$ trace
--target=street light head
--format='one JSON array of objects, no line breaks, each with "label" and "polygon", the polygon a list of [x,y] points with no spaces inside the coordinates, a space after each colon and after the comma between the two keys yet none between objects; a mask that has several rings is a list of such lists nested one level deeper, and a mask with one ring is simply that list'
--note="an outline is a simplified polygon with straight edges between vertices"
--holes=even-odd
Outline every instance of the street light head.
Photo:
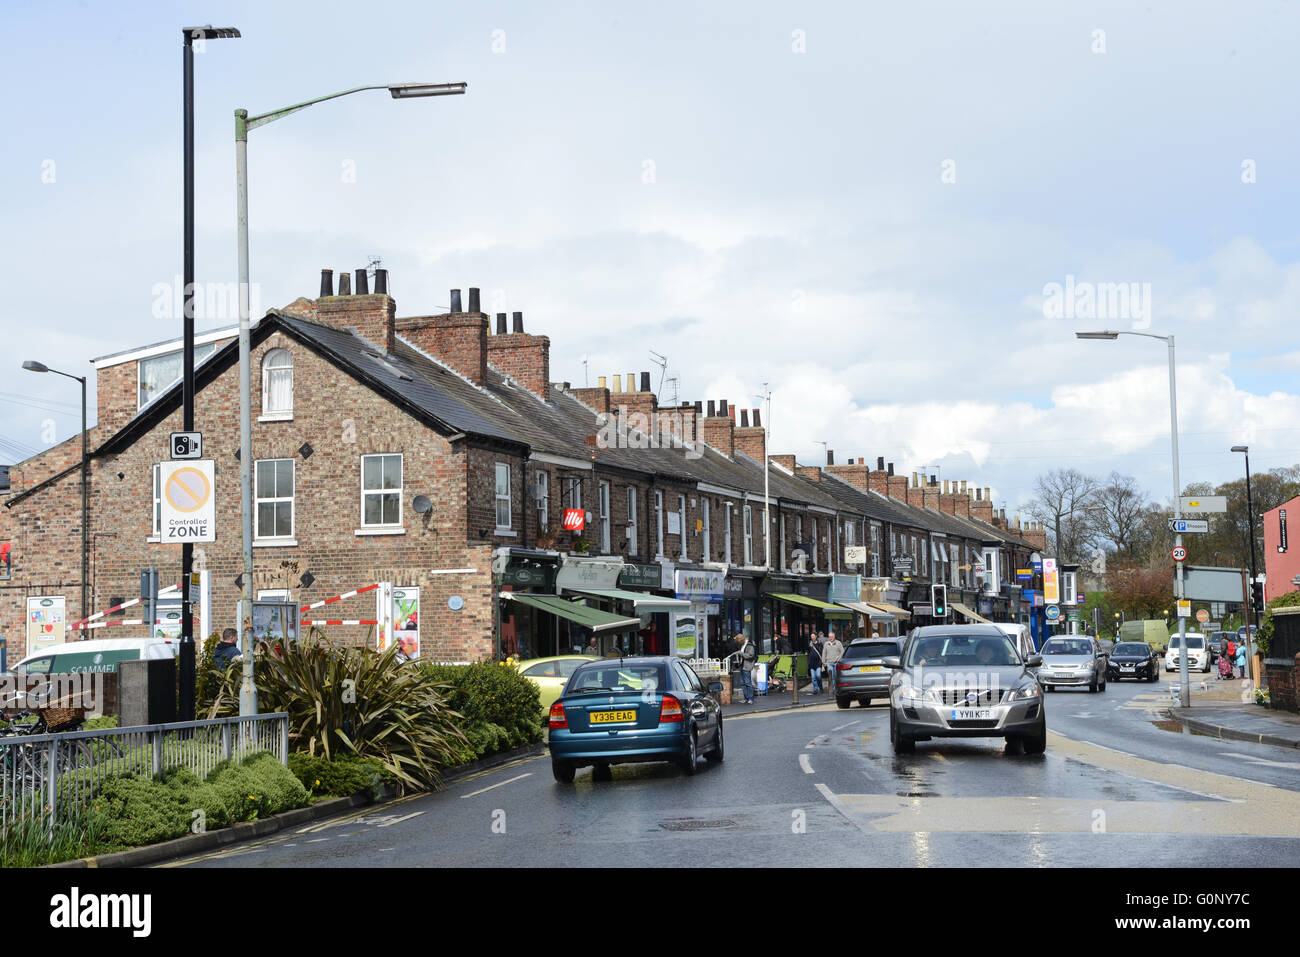
[{"label": "street light head", "polygon": [[25,360],[22,365],[23,369],[28,371],[44,373],[49,371],[48,367],[42,363],[34,360]]},{"label": "street light head", "polygon": [[181,29],[187,41],[196,40],[234,38],[241,38],[240,30],[233,28],[215,28],[209,25],[194,27],[186,27]]},{"label": "street light head", "polygon": [[390,84],[388,88],[392,97],[396,99],[462,94],[466,92],[467,82],[452,82],[450,83],[406,83]]},{"label": "street light head", "polygon": [[1248,446],[1239,445],[1231,447],[1230,451],[1237,453],[1248,453]]},{"label": "street light head", "polygon": [[1119,334],[1117,331],[1097,331],[1093,332],[1075,332],[1077,339],[1094,340],[1116,340]]}]

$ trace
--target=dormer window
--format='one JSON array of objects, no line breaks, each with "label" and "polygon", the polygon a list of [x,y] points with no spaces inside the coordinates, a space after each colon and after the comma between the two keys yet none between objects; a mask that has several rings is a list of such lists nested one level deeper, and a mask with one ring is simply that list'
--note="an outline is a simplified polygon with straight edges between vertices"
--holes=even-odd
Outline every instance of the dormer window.
[{"label": "dormer window", "polygon": [[262,372],[263,395],[262,400],[262,419],[291,419],[293,414],[293,366],[291,354],[286,349],[278,348],[268,352],[263,359]]}]

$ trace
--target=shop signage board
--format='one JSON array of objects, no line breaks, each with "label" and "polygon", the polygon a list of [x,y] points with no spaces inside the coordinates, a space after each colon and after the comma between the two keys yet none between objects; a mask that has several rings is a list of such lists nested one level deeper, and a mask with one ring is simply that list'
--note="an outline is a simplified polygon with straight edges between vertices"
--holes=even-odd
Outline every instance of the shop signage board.
[{"label": "shop signage board", "polygon": [[1016,571],[1016,575],[1017,581],[1031,581],[1034,576],[1034,570],[1031,568],[1025,569],[1019,567]]},{"label": "shop signage board", "polygon": [[854,565],[865,564],[867,559],[867,550],[865,546],[847,546],[844,550],[844,558],[845,564]]},{"label": "shop signage board", "polygon": [[562,526],[565,531],[582,531],[585,527],[585,513],[583,509],[567,508],[563,514]]},{"label": "shop signage board", "polygon": [[624,563],[617,561],[573,558],[566,559],[556,575],[556,583],[557,589],[581,590],[594,588],[601,589],[615,589]]},{"label": "shop signage board", "polygon": [[861,576],[856,575],[832,574],[828,595],[828,601],[832,603],[859,601],[861,593]]},{"label": "shop signage board", "polygon": [[418,587],[395,587],[392,592],[393,608],[393,636],[401,646],[401,654],[409,658],[418,658],[420,654],[419,608],[420,600],[420,591]]},{"label": "shop signage board", "polygon": [[676,598],[705,603],[717,603],[723,601],[725,573],[719,570],[701,569],[678,569],[675,574],[674,586]]},{"label": "shop signage board", "polygon": [[66,619],[66,600],[64,596],[46,596],[27,598],[27,631],[26,654],[30,655],[57,644],[63,643],[65,639]]},{"label": "shop signage board", "polygon": [[618,587],[632,587],[656,589],[661,588],[661,570],[658,563],[644,563],[642,564],[623,564],[618,580]]}]

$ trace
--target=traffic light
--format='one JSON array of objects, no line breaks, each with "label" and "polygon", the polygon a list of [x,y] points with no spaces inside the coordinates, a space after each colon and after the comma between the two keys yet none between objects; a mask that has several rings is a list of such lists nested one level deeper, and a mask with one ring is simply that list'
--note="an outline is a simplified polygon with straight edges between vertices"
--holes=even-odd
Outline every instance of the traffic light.
[{"label": "traffic light", "polygon": [[936,618],[947,619],[946,585],[942,584],[936,584],[932,586],[932,616]]},{"label": "traffic light", "polygon": [[1264,587],[1262,582],[1252,582],[1252,594],[1254,614],[1254,620],[1257,625],[1259,620],[1263,615],[1265,610]]}]

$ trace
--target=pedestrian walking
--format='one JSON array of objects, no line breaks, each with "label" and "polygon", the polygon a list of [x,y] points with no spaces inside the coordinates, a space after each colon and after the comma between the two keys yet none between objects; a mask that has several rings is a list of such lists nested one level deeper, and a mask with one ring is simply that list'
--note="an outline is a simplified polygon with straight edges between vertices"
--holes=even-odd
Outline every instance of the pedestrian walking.
[{"label": "pedestrian walking", "polygon": [[743,700],[745,704],[754,704],[753,672],[757,655],[753,645],[745,634],[741,633],[734,636],[739,645],[739,654],[741,665]]},{"label": "pedestrian walking", "polygon": [[822,687],[822,668],[823,664],[822,657],[823,642],[820,632],[814,632],[809,645],[809,671],[812,684],[812,694],[817,695],[821,693]]},{"label": "pedestrian walking", "polygon": [[827,674],[827,683],[828,691],[833,695],[836,687],[836,665],[844,653],[844,647],[832,630],[822,650],[822,658]]},{"label": "pedestrian walking", "polygon": [[1238,644],[1236,656],[1236,661],[1239,671],[1238,677],[1245,678],[1246,663],[1247,659],[1246,654],[1246,644],[1243,642]]}]

